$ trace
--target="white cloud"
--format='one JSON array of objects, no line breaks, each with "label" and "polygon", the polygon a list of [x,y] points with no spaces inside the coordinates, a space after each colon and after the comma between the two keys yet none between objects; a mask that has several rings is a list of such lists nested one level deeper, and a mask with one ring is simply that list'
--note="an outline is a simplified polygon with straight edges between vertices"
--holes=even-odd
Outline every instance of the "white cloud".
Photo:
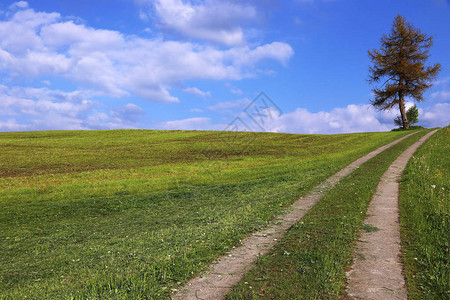
[{"label": "white cloud", "polygon": [[0,120],[0,132],[5,131],[24,131],[29,130],[29,127],[25,125],[23,125],[17,124],[16,120],[14,119],[8,119],[8,120],[4,122]]},{"label": "white cloud", "polygon": [[232,84],[228,82],[227,81],[224,85],[228,88],[230,92],[236,95],[242,95],[243,93],[244,92],[240,89],[232,85]]},{"label": "white cloud", "polygon": [[431,93],[431,98],[433,101],[442,102],[450,102],[450,77],[444,77],[434,82],[434,89],[433,87],[434,92]]},{"label": "white cloud", "polygon": [[29,50],[41,51],[45,48],[40,38],[36,35],[36,31],[42,26],[54,22],[61,16],[56,13],[43,13],[35,12],[31,9],[27,9],[25,10],[20,10],[14,13],[8,20],[0,22],[0,48],[15,55],[25,56]]},{"label": "white cloud", "polygon": [[245,38],[242,26],[256,18],[256,11],[254,7],[250,5],[227,1],[212,0],[195,2],[178,0],[155,0],[154,5],[155,11],[160,20],[160,26],[164,29],[168,30],[189,38],[195,38],[221,44],[229,45],[238,45],[245,43]]},{"label": "white cloud", "polygon": [[[170,89],[183,85],[184,81],[197,79],[214,80],[236,80],[253,76],[257,73],[256,64],[268,59],[285,64],[293,54],[293,50],[288,44],[277,42],[251,47],[243,45],[226,49],[189,42],[171,41],[158,38],[148,39],[124,35],[116,31],[96,29],[65,20],[57,13],[36,12],[31,9],[23,9],[9,15],[8,19],[0,22],[0,70],[5,76],[17,80],[24,77],[33,79],[42,76],[60,76],[75,83],[79,88],[88,89],[93,93],[119,97],[136,95],[152,101],[167,102],[178,102],[178,99],[170,94]],[[207,16],[195,20],[196,23],[220,28],[221,22],[227,23],[227,19],[242,18],[242,14],[235,11],[241,8],[247,10],[248,6],[226,3],[218,6],[224,9],[223,14],[231,14],[220,19]],[[195,13],[202,17],[207,6],[193,6]],[[180,1],[174,1],[174,6],[178,5]]]},{"label": "white cloud", "polygon": [[[393,120],[399,113],[397,109],[393,109],[389,111],[377,111],[370,105],[348,105],[347,107],[341,108],[335,108],[328,112],[324,111],[312,113],[305,109],[299,108],[293,112],[287,113],[280,116],[276,116],[266,124],[265,131],[300,133],[327,133],[331,134],[342,133],[369,132],[378,131],[389,131],[395,127]],[[419,110],[419,123],[417,124],[427,128],[447,126],[450,122],[450,104],[444,103],[438,103]],[[415,103],[409,102],[406,105],[407,109]]]},{"label": "white cloud", "polygon": [[278,61],[284,65],[285,65],[290,58],[294,53],[293,49],[289,45],[285,43],[277,42],[272,42],[272,43],[259,46],[253,49],[247,47],[233,48],[227,51],[228,57],[236,64],[240,66],[252,66],[264,59],[272,59]]},{"label": "white cloud", "polygon": [[443,102],[450,101],[450,91],[442,90],[440,91],[438,91],[431,94],[432,99],[435,100]]},{"label": "white cloud", "polygon": [[19,1],[14,3],[9,6],[10,9],[17,9],[17,8],[21,9],[26,8],[28,7],[28,3],[25,1]]},{"label": "white cloud", "polygon": [[[309,111],[303,108],[298,108],[294,111],[285,114],[279,115],[276,109],[268,108],[272,111],[265,111],[264,124],[256,124],[242,113],[238,115],[240,119],[247,126],[254,131],[280,132],[289,133],[322,134],[330,134],[368,132],[389,131],[395,127],[393,120],[398,113],[397,110],[385,111],[378,112],[370,105],[352,105],[341,108],[335,108],[330,111],[322,111],[315,113]],[[450,121],[450,103],[438,103],[423,109],[419,109],[419,125],[429,128],[436,127],[443,127],[449,125]],[[166,122],[162,127],[165,129],[185,129],[208,130],[225,130],[226,126],[223,124],[214,124],[210,118],[193,118]],[[413,106],[413,103],[407,103],[407,107]]]},{"label": "white cloud", "polygon": [[[0,84],[0,120],[7,118],[7,121],[0,121],[0,131],[35,130],[46,130],[105,129],[128,128],[135,128],[140,118],[145,114],[141,108],[134,104],[129,103],[124,106],[104,112],[99,110],[100,104],[94,101],[86,99],[83,92],[77,91],[69,93],[57,90],[16,87],[9,88]],[[22,121],[17,121],[18,116]]]},{"label": "white cloud", "polygon": [[446,85],[446,84],[450,83],[450,77],[444,77],[446,78],[442,78],[435,81],[434,84],[436,86],[442,85]]},{"label": "white cloud", "polygon": [[230,92],[237,95],[242,95],[243,93],[244,92],[240,89],[236,88],[232,88],[231,87]]},{"label": "white cloud", "polygon": [[441,127],[450,126],[450,103],[437,103],[424,109],[419,109],[419,121],[418,125],[421,125],[428,128]]},{"label": "white cloud", "polygon": [[188,87],[183,89],[183,92],[199,96],[204,98],[207,97],[211,96],[211,94],[208,90],[208,92],[205,92],[201,90],[196,87]]},{"label": "white cloud", "polygon": [[239,110],[241,111],[245,109],[251,101],[247,98],[237,99],[239,100],[230,101],[220,102],[214,105],[208,107],[209,110],[225,113],[229,113],[234,111]]},{"label": "white cloud", "polygon": [[167,121],[161,125],[162,129],[169,130],[181,130],[179,129],[186,130],[223,130],[226,126],[219,124],[212,124],[210,118],[202,117],[198,117],[194,118],[190,118],[181,120]]},{"label": "white cloud", "polygon": [[112,111],[112,116],[119,122],[127,122],[132,124],[136,124],[139,120],[145,113],[140,107],[132,103],[129,103]]},{"label": "white cloud", "polygon": [[119,32],[108,30],[88,28],[83,25],[74,24],[72,20],[68,22],[59,22],[51,24],[42,28],[40,34],[41,39],[45,45],[56,49],[62,46],[70,45],[71,49],[70,52],[80,56],[94,51],[98,51],[102,50],[107,51],[119,46],[124,46],[125,41],[123,36]]},{"label": "white cloud", "polygon": [[280,116],[275,115],[274,119],[268,121],[265,127],[266,131],[300,133],[306,133],[310,134],[319,133],[325,134],[338,133],[365,132],[378,131],[390,131],[393,127],[393,120],[395,116],[395,111],[377,112],[369,105],[349,105],[344,108],[335,108],[328,112],[324,111],[313,113],[305,109],[299,108],[292,112],[284,114]]}]

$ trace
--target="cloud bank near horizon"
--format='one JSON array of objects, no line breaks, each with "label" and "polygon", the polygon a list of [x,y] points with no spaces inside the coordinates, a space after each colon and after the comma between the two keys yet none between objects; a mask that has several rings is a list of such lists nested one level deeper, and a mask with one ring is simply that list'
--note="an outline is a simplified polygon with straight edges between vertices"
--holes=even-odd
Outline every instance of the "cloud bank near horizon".
[{"label": "cloud bank near horizon", "polygon": [[[352,104],[342,108],[335,108],[330,111],[322,111],[314,113],[302,108],[298,108],[294,111],[283,114],[277,114],[275,109],[270,113],[266,111],[263,126],[257,126],[252,120],[242,113],[236,115],[253,131],[314,134],[332,134],[366,132],[389,131],[395,127],[393,120],[399,113],[395,110],[387,111],[377,111],[370,104],[362,105],[356,105]],[[423,109],[419,107],[419,125],[429,128],[438,127],[444,127],[450,125],[450,103],[437,103]],[[224,130],[229,127],[229,124],[214,124],[211,119],[206,117],[198,117],[171,121],[161,124],[160,129],[208,130]],[[236,104],[242,103],[243,105],[235,107],[243,108],[251,102],[241,100],[236,101]],[[232,107],[231,103],[224,103],[222,107]],[[413,102],[408,102],[407,107],[413,106]]]}]

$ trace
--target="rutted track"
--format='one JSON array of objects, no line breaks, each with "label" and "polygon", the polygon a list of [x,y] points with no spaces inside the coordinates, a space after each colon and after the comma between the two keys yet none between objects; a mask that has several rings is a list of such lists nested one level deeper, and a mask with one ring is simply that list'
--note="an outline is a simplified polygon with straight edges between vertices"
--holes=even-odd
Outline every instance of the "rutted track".
[{"label": "rutted track", "polygon": [[242,245],[234,249],[224,256],[220,257],[210,267],[208,271],[193,279],[178,291],[172,295],[174,299],[222,299],[252,266],[257,257],[266,253],[271,249],[284,234],[284,232],[302,218],[321,198],[325,192],[334,186],[345,176],[349,174],[359,166],[378,154],[415,133],[411,133],[372,152],[360,158],[330,177],[325,181],[314,188],[310,193],[296,201],[290,208],[290,213],[280,217],[275,220],[274,224],[261,231],[252,234],[242,241]]},{"label": "rutted track", "polygon": [[399,180],[407,163],[419,146],[438,130],[434,130],[423,137],[403,152],[391,165],[382,177],[368,209],[368,217],[365,222],[379,229],[378,231],[364,233],[357,243],[352,270],[348,273],[349,281],[347,292],[350,299],[407,299],[405,281],[402,272],[402,265],[400,261],[401,247],[398,205],[398,198]]}]

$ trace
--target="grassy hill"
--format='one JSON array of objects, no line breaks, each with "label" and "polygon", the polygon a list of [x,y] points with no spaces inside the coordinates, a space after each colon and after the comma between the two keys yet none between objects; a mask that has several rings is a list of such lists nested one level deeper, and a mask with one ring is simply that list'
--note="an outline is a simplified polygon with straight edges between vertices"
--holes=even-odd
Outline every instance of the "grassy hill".
[{"label": "grassy hill", "polygon": [[262,227],[287,206],[315,185],[357,158],[408,133],[401,132],[330,135],[297,135],[291,134],[134,130],[110,131],[72,131],[0,133],[0,299],[97,298],[156,298],[168,296],[171,289],[196,274],[216,257],[235,245],[248,233]]}]

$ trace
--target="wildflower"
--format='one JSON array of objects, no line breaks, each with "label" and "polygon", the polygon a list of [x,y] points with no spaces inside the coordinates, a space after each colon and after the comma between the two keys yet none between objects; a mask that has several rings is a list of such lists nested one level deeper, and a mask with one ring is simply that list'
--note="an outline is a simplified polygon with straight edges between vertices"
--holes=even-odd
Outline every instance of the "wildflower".
[{"label": "wildflower", "polygon": [[436,188],[436,185],[431,185],[431,186],[433,189]]}]

